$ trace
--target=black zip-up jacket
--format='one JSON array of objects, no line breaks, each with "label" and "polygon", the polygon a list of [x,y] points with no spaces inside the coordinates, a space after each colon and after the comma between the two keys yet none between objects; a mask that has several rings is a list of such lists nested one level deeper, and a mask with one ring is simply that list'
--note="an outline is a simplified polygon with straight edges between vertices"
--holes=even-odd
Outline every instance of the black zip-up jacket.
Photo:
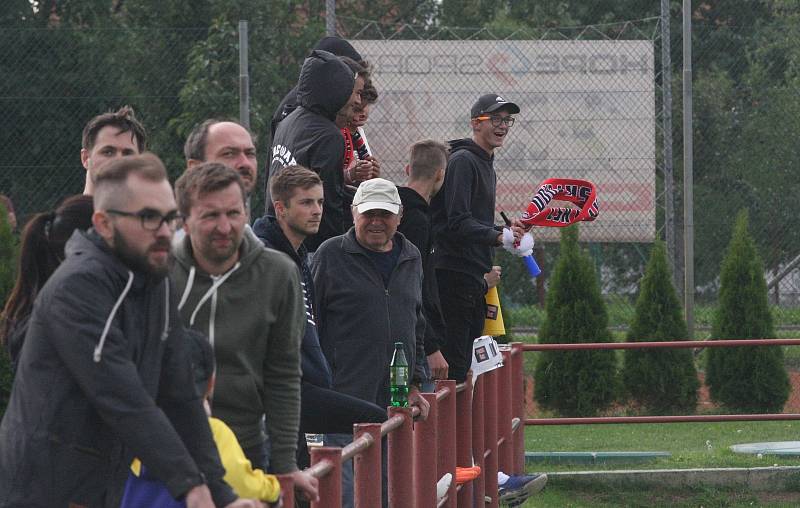
[{"label": "black zip-up jacket", "polygon": [[236,498],[223,479],[224,474],[199,394],[195,391],[187,343],[177,308],[177,296],[170,280],[132,271],[118,259],[95,232],[76,231],[66,245],[66,258],[43,287],[36,300],[20,358],[9,405],[0,424],[0,507],[24,506],[51,507],[73,504],[91,507],[118,506],[133,456],[138,457],[177,499],[195,486],[207,482],[217,506],[224,506]]},{"label": "black zip-up jacket", "polygon": [[380,273],[356,238],[355,229],[351,228],[346,234],[327,240],[316,253],[311,267],[315,286],[315,304],[323,351],[332,369],[335,390],[384,407],[389,406],[389,368],[396,340],[404,343],[413,383],[418,385],[423,381],[424,341],[425,320],[423,316],[421,299],[422,271],[418,249],[397,232],[392,241],[402,243],[397,264],[386,287]]},{"label": "black zip-up jacket", "polygon": [[423,287],[422,291],[423,309],[426,321],[425,340],[425,354],[429,355],[439,350],[444,343],[444,320],[442,314],[435,274],[435,260],[432,252],[434,240],[431,222],[431,211],[428,202],[412,188],[406,187],[397,187],[403,207],[402,219],[398,229],[403,235],[417,247],[420,252],[423,270]]},{"label": "black zip-up jacket", "polygon": [[[346,226],[352,222],[350,209],[345,210],[344,195],[343,162],[345,148],[342,133],[335,123],[336,113],[348,102],[353,90],[355,78],[349,67],[338,57],[325,51],[315,50],[304,62],[299,78],[297,95],[299,107],[279,124],[273,140],[268,173],[270,177],[288,165],[299,164],[319,174],[323,182],[324,195],[323,216],[318,234],[308,238],[304,244],[313,252],[325,239],[344,233]],[[266,210],[268,215],[274,215],[274,208],[270,198],[268,177],[266,192]]]},{"label": "black zip-up jacket", "polygon": [[307,250],[301,244],[299,252],[295,250],[273,216],[265,216],[254,222],[253,231],[266,247],[283,252],[291,257],[298,267],[302,277],[303,293],[306,310],[306,324],[301,346],[302,382],[325,388],[332,388],[332,377],[329,365],[322,352],[316,326],[316,316],[313,305],[314,293],[313,281],[310,268],[307,262]]},{"label": "black zip-up jacket", "polygon": [[496,175],[493,165],[493,157],[470,139],[450,140],[450,156],[446,171],[444,185],[431,202],[433,226],[435,234],[436,268],[464,273],[483,283],[483,275],[490,271],[499,230],[494,224]]}]

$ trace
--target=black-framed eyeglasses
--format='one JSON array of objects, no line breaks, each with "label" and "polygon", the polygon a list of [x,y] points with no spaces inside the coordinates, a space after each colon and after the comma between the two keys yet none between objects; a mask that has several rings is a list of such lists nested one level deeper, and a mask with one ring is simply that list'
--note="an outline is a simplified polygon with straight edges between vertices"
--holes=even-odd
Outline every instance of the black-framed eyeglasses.
[{"label": "black-framed eyeglasses", "polygon": [[115,215],[129,217],[136,217],[140,220],[142,228],[149,231],[157,231],[165,223],[173,232],[183,225],[183,218],[178,211],[172,211],[165,215],[151,209],[144,209],[137,212],[130,212],[112,209],[108,209],[106,212]]},{"label": "black-framed eyeglasses", "polygon": [[487,116],[485,115],[483,116],[476,117],[477,120],[490,120],[493,127],[499,127],[502,123],[509,127],[513,126],[515,121],[515,117],[511,116],[501,117],[503,116],[495,115]]}]

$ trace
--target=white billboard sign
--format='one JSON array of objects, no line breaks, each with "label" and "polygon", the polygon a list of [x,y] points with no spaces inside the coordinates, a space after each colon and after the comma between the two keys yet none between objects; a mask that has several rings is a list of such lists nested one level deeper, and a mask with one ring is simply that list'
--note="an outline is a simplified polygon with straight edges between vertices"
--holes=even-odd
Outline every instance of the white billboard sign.
[{"label": "white billboard sign", "polygon": [[[350,42],[374,68],[373,78],[380,95],[365,128],[373,153],[381,160],[385,176],[403,184],[408,145],[420,139],[431,138],[443,141],[470,136],[469,108],[482,93],[497,93],[522,108],[504,146],[496,151],[497,189],[497,209],[519,216],[542,180],[549,178],[573,178],[589,180],[597,185],[600,216],[595,222],[582,225],[581,240],[609,242],[651,242],[655,236],[655,107],[653,46],[651,41],[396,41],[358,40]],[[534,232],[537,240],[556,240],[558,231],[541,228]]]}]

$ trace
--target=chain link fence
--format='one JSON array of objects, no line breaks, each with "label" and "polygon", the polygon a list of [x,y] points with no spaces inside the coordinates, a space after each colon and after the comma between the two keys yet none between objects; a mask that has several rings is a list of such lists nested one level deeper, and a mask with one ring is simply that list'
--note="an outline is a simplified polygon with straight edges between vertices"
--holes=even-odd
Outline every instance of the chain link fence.
[{"label": "chain link fence", "polygon": [[[407,145],[420,138],[450,139],[469,136],[468,108],[479,94],[493,91],[519,104],[522,110],[502,149],[497,151],[498,210],[519,211],[545,177],[585,178],[597,184],[602,216],[593,224],[581,224],[581,234],[597,264],[602,289],[611,304],[612,324],[624,328],[631,318],[636,290],[654,238],[667,241],[677,289],[682,293],[684,278],[681,43],[681,20],[679,10],[670,16],[570,28],[478,29],[386,25],[354,18],[340,19],[341,30],[372,62],[382,97],[374,107],[367,129],[390,177],[402,183]],[[800,325],[798,294],[800,290],[800,231],[790,214],[792,198],[800,188],[796,180],[798,154],[792,141],[799,134],[797,57],[800,50],[796,17],[784,17],[759,2],[737,10],[703,6],[693,14],[694,130],[695,315],[697,336],[708,336],[719,287],[719,267],[728,245],[736,213],[745,208],[764,266],[779,335],[792,336]],[[543,286],[533,287],[513,259],[500,256],[514,276],[504,278],[504,300],[513,305],[543,302]],[[537,230],[538,258],[546,273],[558,254],[555,231]],[[522,326],[538,326],[534,315]]]},{"label": "chain link fence", "polygon": [[[654,239],[668,239],[679,292],[683,281],[680,13],[673,11],[665,49],[660,17],[567,28],[472,29],[382,23],[339,16],[338,33],[352,40],[373,63],[380,96],[365,130],[388,178],[403,184],[407,147],[424,136],[442,140],[469,136],[468,109],[478,94],[494,90],[523,109],[497,159],[499,208],[519,214],[540,181],[549,177],[585,178],[598,184],[601,212],[599,221],[580,226],[611,307],[612,325],[625,326],[631,316],[638,283]],[[236,23],[217,21],[209,27],[173,29],[76,29],[56,26],[38,29],[0,28],[2,83],[0,101],[5,126],[0,132],[0,192],[11,197],[21,218],[56,205],[66,195],[81,192],[85,173],[79,161],[80,133],[91,116],[130,103],[149,131],[149,148],[163,157],[173,177],[183,170],[182,144],[192,125],[210,116],[239,116],[239,47]],[[793,216],[798,154],[794,141],[800,134],[797,65],[800,48],[796,16],[782,16],[758,2],[747,12],[697,11],[694,15],[694,186],[696,321],[700,337],[708,328],[718,289],[718,275],[736,213],[746,207],[767,275],[778,328],[790,336],[800,324],[800,233]],[[266,153],[268,119],[281,97],[295,82],[303,55],[322,34],[321,25],[274,27],[261,20],[250,25],[251,123],[260,153]],[[504,297],[510,306],[542,303],[548,272],[559,250],[553,231],[537,230],[537,258],[546,275],[535,287],[525,276],[521,264],[507,258],[504,282]],[[263,192],[262,181],[252,207],[258,213]],[[668,74],[661,72],[664,55],[671,57]],[[537,326],[534,317],[523,326]]]},{"label": "chain link fence", "polygon": [[[596,222],[581,224],[581,235],[596,259],[604,293],[615,302],[620,324],[627,323],[632,315],[632,302],[652,241],[664,235],[664,172],[659,18],[652,18],[586,27],[502,30],[382,26],[377,23],[345,18],[342,29],[375,69],[375,80],[382,95],[373,108],[365,130],[390,179],[402,184],[409,144],[426,137],[442,140],[470,137],[469,109],[480,94],[493,92],[519,104],[521,111],[502,148],[496,151],[497,209],[519,216],[542,181],[548,178],[582,178],[597,184],[602,214]],[[498,261],[504,265],[503,304],[513,306],[543,302],[544,284],[532,285],[521,263],[500,253]],[[533,231],[539,246],[536,255],[546,278],[558,252],[558,230],[541,228]],[[538,321],[523,319],[514,325],[536,329]]]}]

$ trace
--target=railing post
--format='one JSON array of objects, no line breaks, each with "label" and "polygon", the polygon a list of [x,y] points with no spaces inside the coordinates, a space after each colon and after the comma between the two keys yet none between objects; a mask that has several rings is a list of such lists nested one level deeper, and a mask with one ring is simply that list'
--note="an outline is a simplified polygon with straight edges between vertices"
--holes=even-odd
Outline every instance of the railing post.
[{"label": "railing post", "polygon": [[475,465],[481,466],[481,474],[471,483],[472,491],[473,505],[482,507],[484,503],[484,490],[485,478],[484,455],[485,446],[484,435],[484,402],[485,386],[481,375],[477,379],[473,389],[472,402],[472,424],[473,428],[472,441],[472,454]]},{"label": "railing post", "polygon": [[280,484],[281,490],[283,497],[283,502],[284,506],[294,506],[294,483],[293,479],[290,475],[282,474],[277,476]]},{"label": "railing post", "polygon": [[498,466],[499,470],[506,472],[513,471],[512,411],[512,404],[511,349],[504,348],[501,352],[503,357],[504,366],[498,370],[498,381],[499,389],[497,390],[498,404],[498,439],[502,439],[502,443],[499,445]]},{"label": "railing post", "polygon": [[487,455],[484,461],[484,472],[485,492],[491,499],[490,507],[495,508],[499,507],[497,474],[498,468],[498,394],[498,380],[499,368],[482,374],[483,380],[484,398],[483,405],[485,422],[484,433],[484,439]]},{"label": "railing post", "polygon": [[367,450],[354,456],[354,502],[356,508],[368,508],[381,506],[382,498],[381,423],[361,423],[354,425],[354,440],[366,435],[370,436],[373,440],[372,444]]},{"label": "railing post", "polygon": [[414,464],[416,491],[416,503],[418,508],[435,507],[437,502],[436,493],[436,485],[439,478],[437,471],[438,458],[430,456],[437,453],[437,438],[438,412],[436,395],[432,393],[423,393],[422,395],[430,406],[428,417],[425,421],[416,422],[414,430]]},{"label": "railing post", "polygon": [[[473,399],[471,373],[468,373],[464,384],[464,389],[457,393],[456,402],[457,406],[456,413],[457,443],[457,466],[466,467],[471,467],[473,464],[473,453],[472,455],[474,431],[473,426],[474,421],[472,416],[473,406]],[[458,506],[468,506],[472,499],[474,482],[468,482],[461,485],[461,489],[458,492]],[[454,474],[453,483],[456,479]]]},{"label": "railing post", "polygon": [[412,407],[389,407],[389,418],[400,415],[404,420],[401,426],[388,434],[388,473],[389,477],[388,488],[389,507],[406,507],[411,508],[415,507],[414,498],[415,488],[413,474],[413,462],[414,458],[412,422]]},{"label": "railing post", "polygon": [[452,473],[452,479],[447,496],[447,500],[443,506],[447,508],[455,508],[457,504],[457,494],[455,476],[457,443],[456,434],[456,382],[452,380],[436,380],[436,392],[446,388],[449,393],[441,402],[438,408],[438,420],[439,454],[437,464],[437,481],[446,473]]},{"label": "railing post", "polygon": [[328,461],[332,466],[331,470],[325,475],[319,479],[319,502],[311,502],[311,508],[341,508],[342,497],[341,484],[342,481],[341,476],[342,465],[341,460],[341,448],[329,447],[310,448],[311,462],[312,466],[322,461]]},{"label": "railing post", "polygon": [[513,466],[512,470],[514,474],[521,474],[524,472],[525,448],[525,429],[524,400],[523,396],[524,390],[523,353],[522,344],[518,342],[512,343],[511,370],[512,414],[512,418],[519,418],[519,423],[517,427],[513,432]]}]

